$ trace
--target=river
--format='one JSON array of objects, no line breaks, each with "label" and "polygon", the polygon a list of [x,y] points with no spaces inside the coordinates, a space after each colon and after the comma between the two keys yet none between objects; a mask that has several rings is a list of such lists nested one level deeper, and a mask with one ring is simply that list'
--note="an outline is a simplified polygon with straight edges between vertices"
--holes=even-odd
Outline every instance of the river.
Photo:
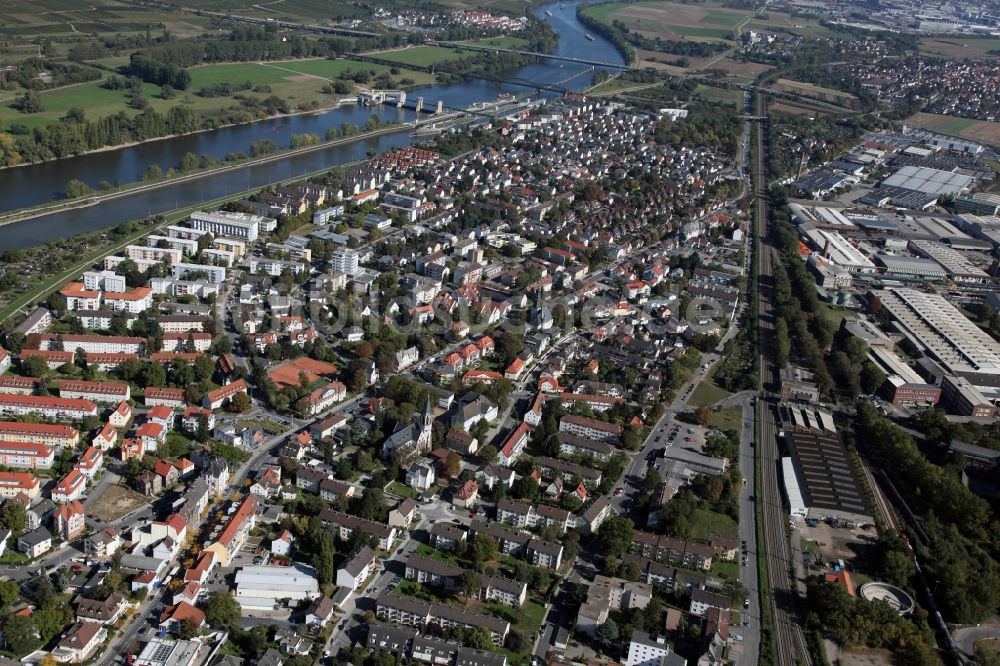
[{"label": "river", "polygon": [[[49,162],[0,171],[0,212],[46,203],[60,196],[68,180],[78,178],[94,185],[102,181],[127,183],[138,180],[149,165],[159,164],[164,171],[179,163],[185,153],[210,154],[222,159],[229,152],[247,152],[251,143],[266,137],[285,147],[294,134],[313,133],[323,137],[327,128],[347,122],[361,126],[373,112],[385,120],[412,121],[415,112],[387,107],[366,108],[348,105],[335,110],[272,119]],[[62,211],[0,227],[0,250],[29,247],[177,208],[188,207],[236,192],[257,188],[282,179],[363,159],[368,155],[411,144],[409,129],[379,137],[289,157],[264,164],[178,183],[78,209]],[[577,1],[544,5],[537,10],[537,16],[548,21],[560,36],[555,55],[622,64],[623,60],[612,44],[598,35],[588,40],[586,28],[576,20]],[[500,92],[524,92],[528,87],[476,80],[456,84],[432,86],[408,92],[408,97],[424,97],[425,105],[433,107],[439,99],[448,107],[465,107],[476,102],[494,100]],[[551,60],[530,64],[510,74],[509,79],[546,84],[565,82],[563,86],[577,90],[590,86],[592,72],[590,66]]]}]

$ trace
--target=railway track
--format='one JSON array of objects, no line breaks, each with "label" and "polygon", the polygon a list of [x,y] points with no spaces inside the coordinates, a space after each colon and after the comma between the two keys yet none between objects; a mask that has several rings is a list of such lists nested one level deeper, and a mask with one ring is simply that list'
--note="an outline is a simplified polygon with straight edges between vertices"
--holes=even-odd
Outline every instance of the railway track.
[{"label": "railway track", "polygon": [[[777,438],[776,403],[769,398],[757,401],[756,415],[759,426],[758,453],[761,457],[761,472],[757,502],[762,503],[765,543],[759,545],[766,553],[767,577],[771,595],[777,665],[783,666],[795,664],[811,665],[811,661],[802,630],[799,612],[800,598],[791,559],[791,549],[786,524],[787,516],[782,497],[782,485],[779,478],[780,454]],[[760,388],[763,395],[773,395],[778,383],[774,344],[775,315],[773,303],[774,288],[773,264],[776,259],[775,250],[768,241],[768,195],[765,184],[766,152],[763,121],[756,124],[756,174],[753,185],[756,203],[756,227],[755,250],[757,254],[758,288],[758,338],[760,358]],[[766,117],[766,110],[763,95],[754,91],[755,116]]]}]

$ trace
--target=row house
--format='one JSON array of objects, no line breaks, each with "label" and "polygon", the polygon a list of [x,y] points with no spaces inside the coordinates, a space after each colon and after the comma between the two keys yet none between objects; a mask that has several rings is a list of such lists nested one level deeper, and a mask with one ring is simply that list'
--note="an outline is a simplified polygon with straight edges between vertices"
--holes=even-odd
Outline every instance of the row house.
[{"label": "row house", "polygon": [[636,530],[630,549],[630,553],[655,561],[694,569],[707,570],[711,568],[715,552],[711,546],[704,544]]},{"label": "row house", "polygon": [[375,536],[379,541],[379,548],[383,550],[389,550],[397,536],[396,528],[348,514],[328,509],[323,509],[318,517],[340,540],[348,540],[355,529],[360,529],[363,533]]},{"label": "row house", "polygon": [[90,381],[78,380],[64,380],[58,382],[59,397],[87,400],[98,403],[114,404],[131,399],[130,384],[123,382]]},{"label": "row house", "polygon": [[128,353],[141,354],[145,351],[146,339],[141,337],[92,335],[86,334],[68,334],[48,335],[39,336],[39,349],[50,349],[74,352],[78,349],[82,349],[86,353]]},{"label": "row house", "polygon": [[559,430],[577,436],[611,444],[617,444],[620,440],[623,431],[621,426],[577,415],[567,414],[560,419]]},{"label": "row house", "polygon": [[546,526],[556,527],[562,534],[575,525],[573,517],[569,511],[552,506],[505,499],[500,499],[497,504],[497,520],[520,529],[534,529]]},{"label": "row house", "polygon": [[66,447],[75,448],[80,440],[79,431],[71,426],[58,424],[32,423],[13,421],[0,422],[0,441],[11,442],[25,442],[42,444],[59,448]]},{"label": "row house", "polygon": [[40,385],[40,379],[33,377],[25,377],[13,375],[0,375],[0,393],[5,394],[31,395],[37,392]]},{"label": "row house", "polygon": [[444,604],[432,604],[409,597],[404,597],[388,592],[383,592],[377,599],[376,616],[394,623],[423,629],[429,624],[433,624],[445,630],[451,627],[486,630],[497,647],[502,646],[509,631],[509,623],[498,618],[467,611],[461,608]]},{"label": "row house", "polygon": [[55,448],[48,445],[23,442],[0,441],[0,465],[17,468],[30,469],[50,469],[54,462]]},{"label": "row house", "polygon": [[187,401],[187,397],[186,390],[181,388],[169,388],[147,387],[144,394],[144,402],[147,407],[158,406],[165,406],[173,408],[177,408],[184,407]]},{"label": "row house", "polygon": [[558,432],[556,436],[560,449],[560,453],[571,456],[588,456],[597,462],[607,462],[616,449],[607,443],[573,435],[568,432]]},{"label": "row house", "polygon": [[36,414],[44,419],[77,421],[90,416],[97,416],[97,405],[89,400],[58,397],[18,395],[0,395],[0,416],[11,416],[18,417],[30,414]]}]

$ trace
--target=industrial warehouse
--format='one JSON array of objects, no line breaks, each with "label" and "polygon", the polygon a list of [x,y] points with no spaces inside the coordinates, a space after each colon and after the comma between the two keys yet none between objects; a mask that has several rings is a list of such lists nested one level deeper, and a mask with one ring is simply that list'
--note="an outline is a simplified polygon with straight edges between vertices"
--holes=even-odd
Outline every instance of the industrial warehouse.
[{"label": "industrial warehouse", "polygon": [[851,525],[870,523],[872,518],[861,491],[860,485],[848,457],[848,453],[837,432],[831,414],[805,407],[787,404],[778,407],[783,439],[788,453],[782,460],[783,479],[791,514],[812,519],[831,519]]}]

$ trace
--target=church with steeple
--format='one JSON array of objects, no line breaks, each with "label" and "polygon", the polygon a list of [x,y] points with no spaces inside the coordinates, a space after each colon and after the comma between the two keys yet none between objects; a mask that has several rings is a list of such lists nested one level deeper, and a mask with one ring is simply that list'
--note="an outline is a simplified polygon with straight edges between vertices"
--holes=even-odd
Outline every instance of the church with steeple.
[{"label": "church with steeple", "polygon": [[418,454],[422,454],[430,450],[432,442],[433,413],[431,401],[428,397],[425,407],[419,417],[409,424],[400,422],[392,434],[382,443],[381,456],[386,459],[391,458],[397,449],[407,448]]}]

